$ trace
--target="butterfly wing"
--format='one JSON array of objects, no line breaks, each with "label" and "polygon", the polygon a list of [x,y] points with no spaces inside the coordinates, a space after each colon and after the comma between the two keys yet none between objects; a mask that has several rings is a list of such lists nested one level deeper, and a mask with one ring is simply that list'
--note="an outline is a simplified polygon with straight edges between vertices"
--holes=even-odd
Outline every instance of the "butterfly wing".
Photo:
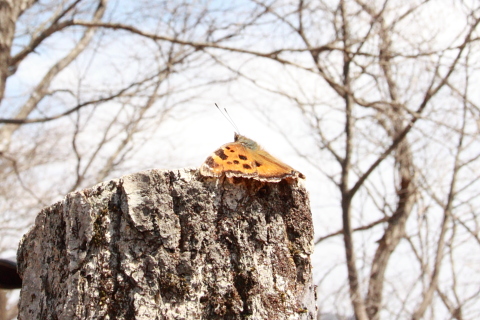
[{"label": "butterfly wing", "polygon": [[221,147],[209,156],[200,168],[200,173],[205,176],[218,177],[224,175],[229,178],[235,177],[250,178],[268,182],[278,182],[283,179],[290,178],[294,179],[301,178],[305,178],[303,174],[295,170],[291,167],[280,161],[261,148],[256,142],[243,136],[235,134],[235,142],[226,144]]},{"label": "butterfly wing", "polygon": [[200,173],[205,176],[221,177],[224,173],[228,177],[242,177],[249,178],[257,176],[255,166],[250,159],[253,158],[250,150],[244,147],[241,143],[233,142],[234,143],[225,144],[209,156],[200,168]]},{"label": "butterfly wing", "polygon": [[258,176],[257,180],[272,182],[278,182],[283,179],[290,178],[305,178],[303,174],[295,170],[291,167],[274,157],[264,150],[260,150],[254,154],[254,162],[256,166],[256,171]]}]

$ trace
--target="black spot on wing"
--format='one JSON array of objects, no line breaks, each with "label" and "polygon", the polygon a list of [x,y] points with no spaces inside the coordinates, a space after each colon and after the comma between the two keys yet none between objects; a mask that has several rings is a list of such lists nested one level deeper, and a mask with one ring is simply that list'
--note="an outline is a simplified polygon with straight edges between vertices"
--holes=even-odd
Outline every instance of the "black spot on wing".
[{"label": "black spot on wing", "polygon": [[225,160],[229,157],[224,153],[223,149],[217,149],[219,150],[215,151],[215,155],[216,155],[222,159],[223,160]]},{"label": "black spot on wing", "polygon": [[244,155],[239,155],[238,157],[242,160],[247,160],[248,158]]},{"label": "black spot on wing", "polygon": [[262,164],[257,161],[255,161],[255,165],[256,167],[260,167]]},{"label": "black spot on wing", "polygon": [[239,164],[239,161],[238,160],[234,160],[233,163],[235,164]]},{"label": "black spot on wing", "polygon": [[247,169],[251,169],[251,166],[247,164],[243,164],[243,168]]},{"label": "black spot on wing", "polygon": [[215,168],[219,166],[210,155],[206,160],[205,162],[207,166],[211,168]]}]

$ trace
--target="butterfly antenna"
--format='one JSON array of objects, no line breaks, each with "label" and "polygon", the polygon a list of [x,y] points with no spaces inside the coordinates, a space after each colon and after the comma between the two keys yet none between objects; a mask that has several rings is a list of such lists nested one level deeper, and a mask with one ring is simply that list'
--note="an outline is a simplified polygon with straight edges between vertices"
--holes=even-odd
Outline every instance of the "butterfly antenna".
[{"label": "butterfly antenna", "polygon": [[240,134],[240,132],[238,128],[225,107],[222,111],[216,102],[215,105],[220,112],[234,128],[237,133]]}]

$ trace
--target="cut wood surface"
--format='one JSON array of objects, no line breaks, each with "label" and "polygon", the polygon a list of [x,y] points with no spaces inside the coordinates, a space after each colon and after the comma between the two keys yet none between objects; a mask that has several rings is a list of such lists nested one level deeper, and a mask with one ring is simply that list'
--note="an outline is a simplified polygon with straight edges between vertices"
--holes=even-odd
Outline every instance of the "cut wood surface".
[{"label": "cut wood surface", "polygon": [[266,183],[249,179],[227,180],[201,177],[195,169],[149,170],[99,184],[91,188],[71,193],[62,200],[41,211],[33,227],[23,238],[18,253],[19,272],[23,279],[19,308],[19,320],[38,319],[316,319],[314,287],[312,281],[310,255],[313,249],[313,228],[307,192],[301,184],[295,181],[282,181],[278,183]]}]

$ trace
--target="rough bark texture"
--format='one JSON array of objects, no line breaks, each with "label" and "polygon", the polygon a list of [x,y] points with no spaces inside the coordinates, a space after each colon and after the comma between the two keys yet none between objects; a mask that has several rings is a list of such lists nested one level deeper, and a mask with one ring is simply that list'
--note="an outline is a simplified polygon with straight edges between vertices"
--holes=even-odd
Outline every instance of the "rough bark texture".
[{"label": "rough bark texture", "polygon": [[234,181],[202,178],[195,169],[170,171],[151,170],[130,175],[97,185],[89,189],[68,194],[64,200],[44,209],[37,217],[35,225],[23,238],[18,253],[19,270],[23,280],[19,309],[19,319],[311,319],[316,317],[314,288],[312,284],[310,256],[312,252],[313,229],[307,193],[303,187],[294,182],[263,183],[249,179]]}]

